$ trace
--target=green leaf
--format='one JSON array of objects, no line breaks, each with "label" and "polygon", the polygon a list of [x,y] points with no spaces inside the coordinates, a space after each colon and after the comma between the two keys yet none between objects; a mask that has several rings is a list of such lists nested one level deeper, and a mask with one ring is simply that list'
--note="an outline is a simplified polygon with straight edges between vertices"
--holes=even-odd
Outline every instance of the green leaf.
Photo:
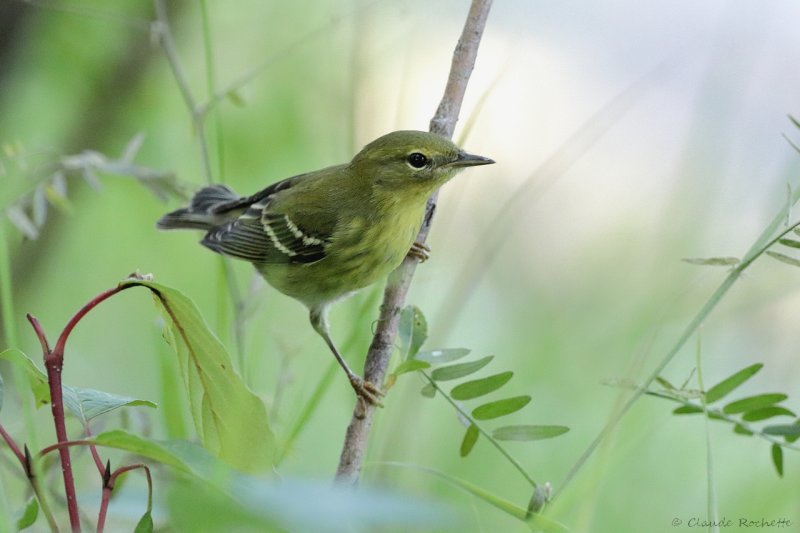
[{"label": "green leaf", "polygon": [[39,230],[34,223],[20,206],[16,205],[11,205],[6,209],[6,214],[11,223],[15,226],[17,230],[30,240],[34,240],[38,238],[39,234]]},{"label": "green leaf", "polygon": [[732,402],[724,406],[723,411],[727,414],[733,414],[747,412],[767,407],[785,400],[789,397],[785,394],[779,393],[769,393],[749,397]]},{"label": "green leaf", "polygon": [[773,443],[771,447],[771,457],[777,473],[779,477],[783,477],[783,451],[782,447],[777,444]]},{"label": "green leaf", "polygon": [[34,395],[37,408],[50,403],[50,394],[48,382],[46,374],[40,370],[30,358],[21,351],[16,349],[8,349],[0,353],[0,359],[4,359],[16,365],[20,366],[28,377],[30,387]]},{"label": "green leaf", "polygon": [[737,372],[713,386],[706,392],[705,397],[706,403],[712,403],[724,397],[742,384],[763,368],[763,363],[756,363]]},{"label": "green leaf", "polygon": [[660,376],[659,376],[655,378],[656,380],[664,389],[672,391],[677,389],[669,382],[669,381],[664,378]]},{"label": "green leaf", "polygon": [[156,404],[150,401],[115,395],[93,389],[75,388],[62,385],[64,406],[77,418],[85,424],[95,417],[124,406],[143,406],[155,408]]},{"label": "green leaf", "polygon": [[434,385],[432,383],[428,383],[422,388],[420,392],[424,397],[428,398],[432,398],[434,397],[436,393],[436,389]]},{"label": "green leaf", "polygon": [[245,472],[259,472],[271,468],[275,452],[275,443],[264,404],[245,384],[239,375],[234,371],[232,362],[223,345],[211,332],[193,302],[176,290],[153,282],[138,280],[125,280],[122,285],[137,285],[146,287],[152,291],[155,302],[165,320],[164,337],[175,351],[189,398],[189,404],[196,429],[204,446],[232,466]]},{"label": "green leaf", "polygon": [[38,516],[39,508],[38,501],[33,497],[28,500],[25,507],[19,515],[16,522],[16,527],[17,531],[21,531],[31,526],[35,523]]},{"label": "green leaf", "polygon": [[739,263],[740,259],[733,257],[712,257],[710,258],[683,258],[682,261],[693,265],[716,266],[734,266]]},{"label": "green leaf", "polygon": [[420,309],[412,305],[404,307],[401,312],[398,333],[398,339],[403,360],[414,358],[420,348],[427,338],[427,322]]},{"label": "green leaf", "polygon": [[771,435],[780,435],[788,437],[793,437],[800,436],[800,425],[794,424],[789,424],[785,425],[773,425],[764,427],[762,430],[763,433]]},{"label": "green leaf", "polygon": [[44,184],[40,184],[34,191],[31,201],[31,206],[33,222],[37,228],[41,228],[44,224],[47,218],[48,204]]},{"label": "green leaf", "polygon": [[410,359],[404,361],[395,368],[393,374],[398,376],[407,373],[411,372],[426,369],[431,367],[430,363],[414,359]]},{"label": "green leaf", "polygon": [[0,411],[2,411],[4,395],[4,382],[2,378],[2,375],[0,375]]},{"label": "green leaf", "polygon": [[206,481],[222,480],[231,471],[227,465],[212,455],[206,450],[198,445],[187,441],[175,441],[150,439],[121,430],[112,430],[96,435],[90,439],[95,445],[124,450],[176,469],[177,470],[197,477]]},{"label": "green leaf", "polygon": [[673,414],[678,415],[703,413],[705,411],[700,407],[692,405],[683,405],[673,410]]},{"label": "green leaf", "polygon": [[795,267],[800,267],[800,260],[790,256],[776,252],[770,251],[766,251],[767,255],[777,260]]},{"label": "green leaf", "polygon": [[569,431],[568,427],[557,425],[517,425],[513,426],[506,426],[495,429],[492,433],[493,438],[499,440],[528,441],[546,439],[559,436]]},{"label": "green leaf", "polygon": [[797,416],[793,412],[786,408],[781,406],[771,406],[746,412],[742,417],[743,420],[751,422],[759,421],[778,416]]},{"label": "green leaf", "polygon": [[793,124],[796,128],[800,129],[800,123],[795,117],[790,114],[788,115],[787,115],[789,119]]},{"label": "green leaf", "polygon": [[421,351],[416,354],[415,359],[426,361],[434,365],[438,365],[444,363],[453,361],[464,357],[470,353],[470,349],[460,348],[451,348],[449,349],[442,349],[426,351]]},{"label": "green leaf", "polygon": [[226,92],[225,95],[226,98],[237,107],[246,107],[246,101],[239,92],[234,89]]},{"label": "green leaf", "polygon": [[735,433],[740,435],[751,436],[753,435],[753,432],[749,430],[740,424],[735,424],[733,431]]},{"label": "green leaf", "polygon": [[782,238],[778,240],[779,243],[785,246],[797,249],[800,249],[800,241],[794,239],[786,238]]},{"label": "green leaf", "polygon": [[531,401],[531,396],[524,395],[500,400],[481,405],[472,411],[472,416],[478,420],[487,420],[501,417],[517,411],[523,408]]},{"label": "green leaf", "polygon": [[483,378],[462,383],[458,385],[451,390],[451,397],[456,400],[468,400],[488,394],[500,388],[510,380],[513,375],[513,371],[508,371]]},{"label": "green leaf", "polygon": [[477,441],[480,434],[478,428],[474,424],[470,424],[465,433],[461,444],[460,451],[460,457],[466,457],[470,453],[474,446]]},{"label": "green leaf", "polygon": [[439,381],[458,379],[478,371],[489,363],[495,356],[488,356],[475,361],[450,365],[438,368],[431,373],[432,379]]},{"label": "green leaf", "polygon": [[381,465],[413,469],[425,472],[438,477],[478,498],[526,524],[531,531],[547,533],[569,533],[568,527],[544,515],[536,513],[530,513],[525,509],[465,480],[458,478],[437,470],[412,464],[386,462]]},{"label": "green leaf", "polygon": [[137,524],[135,528],[134,533],[152,533],[154,528],[151,512],[148,510],[141,518]]}]

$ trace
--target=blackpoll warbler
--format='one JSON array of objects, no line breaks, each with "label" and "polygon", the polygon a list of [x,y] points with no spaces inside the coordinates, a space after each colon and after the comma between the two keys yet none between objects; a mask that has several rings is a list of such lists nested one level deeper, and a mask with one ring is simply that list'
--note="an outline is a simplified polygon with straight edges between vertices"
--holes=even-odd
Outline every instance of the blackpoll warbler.
[{"label": "blackpoll warbler", "polygon": [[199,229],[207,232],[201,244],[220,254],[250,261],[270,285],[308,306],[312,326],[325,341],[344,370],[361,401],[377,404],[382,393],[378,384],[369,383],[351,371],[331,339],[327,319],[328,308],[334,302],[381,279],[398,266],[409,252],[420,258],[426,257],[426,247],[413,242],[421,226],[427,200],[432,192],[465,167],[495,163],[492,159],[466,153],[441,136],[419,131],[397,131],[383,136],[367,145],[348,163],[284,179],[250,196],[240,197],[224,185],[207,186],[195,194],[189,206],[164,215],[157,223],[159,229]]}]

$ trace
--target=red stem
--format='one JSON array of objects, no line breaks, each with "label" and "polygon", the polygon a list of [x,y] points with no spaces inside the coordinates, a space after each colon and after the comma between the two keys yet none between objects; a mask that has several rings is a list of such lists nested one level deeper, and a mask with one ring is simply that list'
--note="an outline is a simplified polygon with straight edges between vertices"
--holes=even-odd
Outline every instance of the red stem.
[{"label": "red stem", "polygon": [[147,511],[151,513],[152,507],[152,477],[148,466],[140,463],[121,467],[117,469],[109,476],[108,481],[103,488],[103,493],[99,513],[97,527],[97,533],[102,533],[104,529],[107,510],[111,494],[114,488],[117,478],[121,475],[129,471],[136,469],[143,469],[147,478],[148,488],[148,500]]},{"label": "red stem", "polygon": [[57,443],[46,447],[42,449],[39,453],[39,457],[42,457],[53,451],[58,450],[69,447],[76,446],[87,446],[92,444],[92,442],[88,440],[80,439],[82,440],[74,440]]},{"label": "red stem", "polygon": [[70,334],[81,319],[91,310],[100,303],[119,292],[128,288],[133,285],[119,285],[96,296],[80,309],[70,320],[64,328],[56,343],[55,347],[51,350],[43,330],[37,319],[29,314],[28,319],[42,344],[44,364],[47,373],[51,399],[51,409],[54,422],[64,482],[65,492],[71,527],[74,532],[79,532],[81,528],[73,474],[68,446],[61,446],[68,441],[66,428],[62,389],[62,374],[65,345]]},{"label": "red stem", "polygon": [[119,285],[101,293],[87,303],[73,316],[64,328],[56,343],[55,347],[51,353],[55,357],[59,357],[63,359],[64,350],[67,339],[74,328],[81,319],[90,311],[100,303],[112,296],[135,285]]},{"label": "red stem", "polygon": [[27,461],[24,455],[19,448],[13,439],[6,431],[0,423],[0,435],[4,439],[11,450],[17,458],[27,473],[28,469],[26,466]]}]

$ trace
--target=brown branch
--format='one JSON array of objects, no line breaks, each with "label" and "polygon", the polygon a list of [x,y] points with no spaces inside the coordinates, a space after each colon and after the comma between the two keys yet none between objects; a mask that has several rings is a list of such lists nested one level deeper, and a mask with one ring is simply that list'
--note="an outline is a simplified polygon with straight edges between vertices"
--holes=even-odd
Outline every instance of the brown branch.
[{"label": "brown branch", "polygon": [[[430,132],[451,138],[457,121],[468,82],[474,66],[480,42],[493,0],[473,0],[460,38],[454,52],[449,76],[441,102],[430,124]],[[366,358],[364,373],[365,379],[373,383],[383,383],[399,326],[399,313],[405,301],[416,266],[416,259],[406,258],[390,277],[385,290],[377,327]],[[359,478],[374,413],[376,407],[370,405],[363,409],[357,405],[347,430],[336,476],[337,481],[354,484]],[[416,241],[424,244],[429,233],[438,195],[438,190],[429,200],[425,217]]]}]

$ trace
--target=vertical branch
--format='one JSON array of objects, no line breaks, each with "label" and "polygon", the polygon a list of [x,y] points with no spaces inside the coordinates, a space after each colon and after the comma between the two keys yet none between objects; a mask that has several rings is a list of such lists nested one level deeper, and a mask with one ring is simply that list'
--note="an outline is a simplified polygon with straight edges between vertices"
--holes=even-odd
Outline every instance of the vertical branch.
[{"label": "vertical branch", "polygon": [[[430,131],[448,138],[452,137],[468,82],[474,66],[480,42],[493,0],[473,0],[461,35],[454,51],[450,72],[442,100],[430,124]],[[377,327],[366,358],[364,373],[364,378],[373,383],[379,384],[383,383],[399,326],[399,312],[405,301],[416,266],[416,260],[408,258],[390,276],[385,290]],[[336,476],[337,482],[356,483],[359,478],[375,408],[369,404],[363,412],[356,406],[345,437]],[[416,241],[424,244],[429,233],[438,195],[436,191],[429,200],[424,220]]]}]

